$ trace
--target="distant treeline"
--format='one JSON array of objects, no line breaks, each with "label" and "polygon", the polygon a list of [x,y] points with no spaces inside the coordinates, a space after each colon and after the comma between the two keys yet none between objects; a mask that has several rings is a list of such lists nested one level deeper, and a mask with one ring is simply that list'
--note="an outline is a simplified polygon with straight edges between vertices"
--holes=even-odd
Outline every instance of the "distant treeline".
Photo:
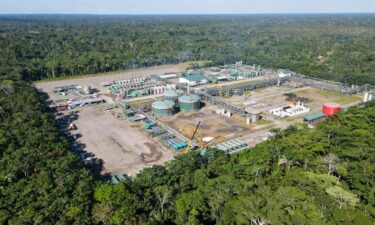
[{"label": "distant treeline", "polygon": [[64,16],[50,15],[28,16],[16,15],[0,16],[0,76],[15,76],[20,75],[27,80],[39,80],[44,78],[111,71],[115,70],[164,64],[172,64],[195,60],[211,60],[215,66],[240,60],[246,63],[278,68],[288,68],[307,75],[340,81],[349,84],[375,83],[375,15],[263,15],[257,16],[246,15],[236,16],[232,15],[220,16],[94,16]]}]

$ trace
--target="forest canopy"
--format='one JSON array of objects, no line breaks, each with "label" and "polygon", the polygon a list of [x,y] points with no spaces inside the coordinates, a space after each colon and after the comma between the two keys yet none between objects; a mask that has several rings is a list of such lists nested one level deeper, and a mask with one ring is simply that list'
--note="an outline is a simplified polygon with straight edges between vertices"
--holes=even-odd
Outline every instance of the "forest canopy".
[{"label": "forest canopy", "polygon": [[244,16],[74,16],[41,15],[37,16],[3,15],[0,19],[0,224],[148,224],[264,224],[375,224],[375,101],[349,108],[319,124],[314,130],[301,125],[291,126],[284,130],[273,130],[273,138],[254,147],[231,155],[211,148],[203,156],[197,152],[179,156],[166,164],[144,169],[135,177],[114,185],[98,179],[71,149],[71,143],[58,128],[54,115],[48,107],[46,94],[38,91],[29,81],[80,74],[94,73],[145,66],[176,63],[194,60],[208,60],[217,65],[242,60],[246,63],[273,67],[288,68],[307,75],[340,81],[350,84],[375,83],[375,15],[288,15]]},{"label": "forest canopy", "polygon": [[44,78],[94,73],[163,64],[172,64],[195,60],[209,60],[216,66],[241,60],[249,64],[258,64],[268,67],[291,69],[306,75],[327,79],[341,81],[347,84],[375,84],[375,15],[353,15],[219,15],[205,16],[201,15],[187,16],[124,16],[34,15],[0,15],[0,76],[21,74],[25,80],[39,80]]}]

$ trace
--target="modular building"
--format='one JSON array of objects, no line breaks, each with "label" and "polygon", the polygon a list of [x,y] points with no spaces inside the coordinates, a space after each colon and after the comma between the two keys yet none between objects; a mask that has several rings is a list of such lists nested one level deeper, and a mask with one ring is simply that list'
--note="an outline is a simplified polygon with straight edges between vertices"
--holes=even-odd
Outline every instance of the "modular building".
[{"label": "modular building", "polygon": [[190,86],[195,86],[208,83],[208,79],[205,76],[198,74],[194,75],[192,75],[184,77],[180,77],[179,80],[180,83],[184,83],[189,85]]},{"label": "modular building", "polygon": [[199,110],[201,106],[200,97],[196,95],[183,95],[178,98],[179,106],[181,111],[186,112],[195,111]]},{"label": "modular building", "polygon": [[88,99],[81,99],[73,100],[68,102],[68,106],[71,108],[79,106],[83,106],[91,104],[96,104],[104,102],[104,99],[100,98],[90,98]]},{"label": "modular building", "polygon": [[238,139],[233,139],[228,141],[220,143],[214,146],[214,148],[216,148],[220,150],[224,151],[224,152],[229,154],[237,152],[248,148],[248,145],[244,142]]},{"label": "modular building", "polygon": [[326,116],[321,112],[317,112],[319,113],[310,114],[312,115],[305,116],[303,120],[306,122],[310,123],[324,118]]},{"label": "modular building", "polygon": [[272,108],[269,112],[274,115],[282,117],[288,116],[289,117],[297,116],[298,115],[309,112],[310,109],[309,108],[302,105],[288,105],[290,106],[281,107],[273,109]]},{"label": "modular building", "polygon": [[160,101],[156,101],[152,103],[152,107],[153,113],[155,116],[170,116],[174,114],[174,110],[175,102],[174,102],[170,100],[164,100]]}]

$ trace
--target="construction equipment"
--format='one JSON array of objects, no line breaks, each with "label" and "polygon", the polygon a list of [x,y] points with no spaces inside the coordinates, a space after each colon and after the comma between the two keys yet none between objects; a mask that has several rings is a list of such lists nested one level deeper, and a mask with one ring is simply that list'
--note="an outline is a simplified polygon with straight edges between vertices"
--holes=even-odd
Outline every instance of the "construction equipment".
[{"label": "construction equipment", "polygon": [[199,151],[207,147],[207,145],[211,144],[212,142],[217,141],[217,139],[221,138],[221,135],[219,135],[215,137],[208,141],[205,141],[203,140],[204,138],[203,139],[197,136],[197,138],[199,142],[199,147],[198,151]]},{"label": "construction equipment", "polygon": [[187,146],[185,150],[184,149],[184,154],[187,154],[189,151],[190,147],[192,143],[196,133],[200,125],[201,121],[199,121],[191,138],[189,141]]}]

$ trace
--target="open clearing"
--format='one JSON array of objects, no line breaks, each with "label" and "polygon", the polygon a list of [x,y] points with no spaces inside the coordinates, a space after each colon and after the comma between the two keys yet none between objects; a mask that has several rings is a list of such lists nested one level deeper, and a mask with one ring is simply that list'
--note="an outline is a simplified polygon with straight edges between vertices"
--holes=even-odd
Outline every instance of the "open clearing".
[{"label": "open clearing", "polygon": [[[147,136],[138,129],[135,124],[127,120],[119,118],[113,115],[116,110],[108,111],[101,110],[113,103],[113,101],[110,96],[100,95],[108,102],[104,104],[81,107],[72,110],[78,112],[78,117],[74,122],[78,129],[71,134],[79,134],[77,141],[83,148],[83,149],[93,157],[102,160],[104,164],[103,173],[125,173],[130,176],[134,175],[143,168],[158,164],[162,164],[166,161],[173,159],[175,152],[165,148],[159,143]],[[54,88],[58,86],[73,85],[88,85],[99,90],[102,93],[107,91],[101,86],[101,82],[109,82],[120,79],[128,79],[134,77],[142,77],[170,72],[180,72],[186,69],[189,63],[174,65],[165,65],[119,72],[101,75],[85,76],[77,78],[52,81],[43,81],[36,83],[36,87],[47,93],[51,100],[64,100],[81,97],[79,94],[69,94],[66,96],[60,96],[53,93]],[[117,109],[117,115],[121,115],[121,110]]]},{"label": "open clearing", "polygon": [[130,121],[118,118],[113,115],[114,111],[106,111],[98,110],[104,106],[93,105],[79,108],[78,119],[74,122],[78,129],[72,133],[81,135],[78,141],[85,145],[84,150],[95,155],[93,156],[104,161],[104,168],[103,173],[116,173],[121,172],[130,175],[134,175],[140,170],[145,167],[157,164],[162,164],[166,161],[173,159],[174,152],[163,147],[158,143],[139,131]]}]

